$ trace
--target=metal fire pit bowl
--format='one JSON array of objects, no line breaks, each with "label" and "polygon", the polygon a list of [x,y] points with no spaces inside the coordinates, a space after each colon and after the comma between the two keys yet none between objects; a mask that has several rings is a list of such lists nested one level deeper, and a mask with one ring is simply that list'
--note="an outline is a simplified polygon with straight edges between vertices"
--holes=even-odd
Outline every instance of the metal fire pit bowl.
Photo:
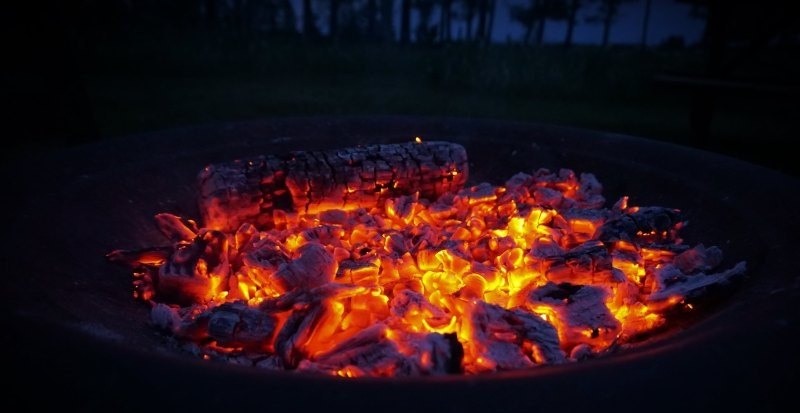
[{"label": "metal fire pit bowl", "polygon": [[[6,329],[4,333],[5,358],[12,361],[13,395],[33,391],[36,396],[26,402],[35,404],[55,400],[65,409],[212,410],[245,408],[279,412],[318,411],[472,411],[669,410],[673,412],[726,406],[764,410],[789,400],[798,369],[797,337],[800,320],[800,282],[798,266],[800,186],[796,180],[764,168],[711,153],[633,137],[527,123],[408,117],[372,117],[368,118],[300,118],[217,124],[169,130],[111,140],[70,150],[45,158],[6,166],[10,211],[5,216],[6,270],[3,274]],[[416,136],[429,140],[448,140],[464,144],[470,157],[470,182],[502,183],[516,172],[546,168],[593,172],[604,185],[608,203],[627,193],[633,205],[663,205],[682,209],[691,223],[683,233],[687,242],[721,246],[726,254],[726,265],[739,260],[748,260],[748,276],[716,302],[704,306],[699,319],[631,350],[585,362],[491,375],[404,379],[342,379],[264,370],[199,360],[170,346],[148,323],[148,306],[133,299],[130,272],[105,262],[104,254],[115,248],[133,248],[162,243],[151,216],[163,210],[196,218],[194,177],[205,164],[251,155],[407,141]]]}]

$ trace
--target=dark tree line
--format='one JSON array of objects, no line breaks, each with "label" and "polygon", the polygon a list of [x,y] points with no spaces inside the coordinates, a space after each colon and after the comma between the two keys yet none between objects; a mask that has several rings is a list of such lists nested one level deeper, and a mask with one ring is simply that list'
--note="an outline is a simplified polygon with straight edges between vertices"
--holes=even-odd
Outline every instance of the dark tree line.
[{"label": "dark tree line", "polygon": [[[363,39],[374,41],[396,41],[400,43],[440,43],[456,41],[487,43],[491,41],[498,0],[301,0],[297,7],[289,0],[85,0],[83,8],[86,16],[83,26],[110,30],[139,25],[160,26],[174,28],[190,27],[215,31],[231,31],[244,34],[263,33],[290,33],[311,39],[338,38]],[[454,32],[454,21],[462,24],[467,30]],[[401,14],[395,24],[395,10]]]},{"label": "dark tree line", "polygon": [[[579,12],[588,6],[592,8],[592,14],[586,19],[587,23],[602,25],[602,31],[601,44],[605,47],[609,45],[611,29],[619,14],[621,4],[636,2],[640,0],[524,0],[511,6],[511,17],[524,28],[522,43],[529,44],[533,42],[538,45],[542,44],[547,21],[564,21],[566,25],[566,32],[563,42],[568,48],[573,42],[573,34],[576,26],[579,22]],[[649,21],[651,9],[651,0],[645,0],[642,35],[641,43],[645,47],[649,26]],[[533,37],[535,29],[535,40]]]},{"label": "dark tree line", "polygon": [[[159,25],[167,27],[193,27],[216,31],[227,31],[249,35],[263,33],[282,33],[301,36],[308,39],[337,39],[426,44],[458,41],[485,44],[490,43],[493,37],[495,17],[499,6],[498,0],[301,0],[298,7],[290,0],[84,0],[82,4],[83,18],[79,25],[98,30],[115,30],[135,25]],[[601,25],[600,43],[604,46],[610,45],[612,29],[619,16],[622,4],[637,2],[641,0],[503,0],[502,7],[509,7],[512,20],[523,28],[523,34],[519,40],[522,44],[543,44],[548,21],[559,21],[567,25],[563,43],[567,48],[573,44],[573,35],[577,26],[584,23]],[[738,8],[721,0],[674,0],[681,3],[691,3],[705,19],[711,4],[719,4],[718,10],[758,10],[757,6]],[[652,0],[642,0],[641,46],[647,46]],[[778,0],[764,0],[773,5]],[[461,28],[454,30],[456,24]]]}]

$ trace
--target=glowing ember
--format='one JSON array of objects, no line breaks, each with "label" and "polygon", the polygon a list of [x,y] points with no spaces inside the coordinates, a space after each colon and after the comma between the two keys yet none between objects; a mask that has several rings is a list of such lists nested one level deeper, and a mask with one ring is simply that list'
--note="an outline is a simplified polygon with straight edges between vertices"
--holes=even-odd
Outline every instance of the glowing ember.
[{"label": "glowing ember", "polygon": [[167,214],[156,215],[156,222],[173,246],[137,251],[114,251],[108,258],[134,267],[135,296],[152,304],[152,321],[205,359],[219,359],[271,369],[310,371],[345,377],[471,373],[528,368],[592,357],[663,326],[666,311],[676,306],[692,309],[685,300],[745,272],[744,262],[724,272],[710,273],[723,259],[718,247],[685,247],[677,232],[684,224],[677,210],[658,207],[630,207],[624,197],[611,208],[603,208],[602,187],[593,175],[539,170],[532,175],[518,173],[500,187],[484,183],[467,188],[466,154],[460,146],[442,142],[424,142],[418,137],[410,144],[374,146],[341,151],[296,153],[284,158],[262,158],[206,168],[201,174],[201,208],[207,228],[198,228],[194,221]]}]

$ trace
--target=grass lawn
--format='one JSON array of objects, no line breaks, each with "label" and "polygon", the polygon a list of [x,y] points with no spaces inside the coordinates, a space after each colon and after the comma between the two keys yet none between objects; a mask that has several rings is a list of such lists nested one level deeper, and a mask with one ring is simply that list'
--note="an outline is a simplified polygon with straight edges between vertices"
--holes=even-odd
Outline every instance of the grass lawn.
[{"label": "grass lawn", "polygon": [[[490,118],[546,122],[609,131],[690,144],[702,144],[691,140],[688,119],[690,95],[652,86],[652,76],[665,72],[697,72],[703,60],[698,51],[644,51],[623,48],[607,50],[591,47],[564,50],[560,47],[528,48],[512,45],[495,45],[487,49],[466,45],[401,48],[393,45],[304,43],[298,39],[268,40],[174,35],[156,39],[148,36],[136,36],[95,43],[86,48],[82,71],[94,113],[94,121],[101,136],[114,136],[196,123],[300,115],[332,115],[407,114]],[[720,102],[713,122],[711,140],[701,145],[780,168],[787,166],[769,155],[759,158],[754,149],[766,142],[782,142],[793,138],[794,123],[787,107],[769,102],[754,102],[743,99],[726,99]]]}]

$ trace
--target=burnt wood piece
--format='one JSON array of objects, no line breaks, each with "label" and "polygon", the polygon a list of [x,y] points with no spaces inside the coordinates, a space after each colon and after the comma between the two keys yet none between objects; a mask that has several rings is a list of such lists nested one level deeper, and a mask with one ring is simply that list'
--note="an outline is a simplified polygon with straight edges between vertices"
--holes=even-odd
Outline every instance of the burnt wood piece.
[{"label": "burnt wood piece", "polygon": [[219,345],[225,347],[242,347],[250,350],[264,352],[275,333],[277,320],[273,314],[254,307],[250,307],[245,301],[237,301],[210,308],[206,306],[197,305],[183,308],[179,308],[159,303],[155,304],[151,312],[151,321],[153,325],[162,330],[168,331],[177,337],[198,341],[212,339]]},{"label": "burnt wood piece", "polygon": [[321,286],[333,280],[338,269],[338,265],[332,254],[327,251],[324,246],[318,243],[310,243],[304,245],[299,248],[294,259],[280,266],[275,274],[273,274],[270,278],[274,286],[279,288],[284,292],[292,290],[296,288],[312,288]]},{"label": "burnt wood piece", "polygon": [[608,342],[613,341],[620,329],[620,324],[611,313],[605,303],[608,297],[608,291],[602,287],[590,285],[575,285],[567,283],[556,284],[549,281],[547,284],[531,291],[527,296],[526,305],[532,310],[541,305],[552,308],[561,325],[565,326],[562,339],[566,345],[581,344],[596,345],[598,340]]},{"label": "burnt wood piece", "polygon": [[340,343],[331,349],[299,364],[298,370],[333,373],[337,373],[345,369],[360,375],[381,376],[409,376],[453,374],[461,372],[461,363],[463,356],[463,349],[454,334],[424,333],[393,333],[399,335],[393,340],[387,339],[388,329],[386,325],[379,323],[362,330],[354,336]]},{"label": "burnt wood piece", "polygon": [[423,198],[434,199],[447,192],[456,192],[465,186],[468,174],[467,155],[463,146],[450,142],[433,141],[428,142],[363,146],[339,150],[292,152],[285,156],[270,155],[207,166],[198,176],[199,205],[205,227],[225,231],[235,231],[242,223],[249,222],[263,229],[273,226],[275,211],[314,213],[328,209],[350,209],[375,206],[390,198],[417,193]]},{"label": "burnt wood piece", "polygon": [[595,238],[605,242],[621,240],[629,241],[657,243],[672,243],[677,237],[677,231],[683,223],[681,211],[674,209],[656,206],[654,207],[637,207],[629,208],[622,214],[606,221],[598,230]]},{"label": "burnt wood piece", "polygon": [[593,240],[578,245],[565,251],[557,245],[551,244],[534,245],[529,255],[540,263],[538,270],[544,273],[549,281],[556,283],[567,282],[581,284],[616,283],[624,281],[624,275],[613,267],[612,257],[605,245],[601,241]]},{"label": "burnt wood piece", "polygon": [[[479,358],[476,362],[479,369],[490,371],[522,369],[531,367],[538,363],[558,364],[567,360],[559,346],[558,332],[553,326],[535,314],[519,308],[511,310],[507,310],[495,305],[480,301],[475,304],[470,318],[471,334],[467,345],[472,346]],[[526,346],[532,350],[532,354],[526,354]]]},{"label": "burnt wood piece", "polygon": [[656,290],[646,297],[647,301],[655,302],[667,300],[673,297],[694,298],[698,296],[708,288],[720,285],[724,285],[745,274],[747,269],[746,262],[742,261],[731,268],[720,272],[709,274],[703,272],[699,272],[694,274],[684,274],[675,264],[668,264],[659,269],[655,275],[656,279]]},{"label": "burnt wood piece", "polygon": [[722,250],[715,246],[707,248],[701,244],[693,248],[685,251],[675,257],[673,262],[657,267],[654,272],[652,290],[646,300],[654,302],[662,301],[677,297],[685,299],[697,297],[708,288],[720,285],[724,285],[745,274],[746,270],[746,262],[740,262],[730,269],[714,273],[709,272],[719,266],[723,260]]}]

